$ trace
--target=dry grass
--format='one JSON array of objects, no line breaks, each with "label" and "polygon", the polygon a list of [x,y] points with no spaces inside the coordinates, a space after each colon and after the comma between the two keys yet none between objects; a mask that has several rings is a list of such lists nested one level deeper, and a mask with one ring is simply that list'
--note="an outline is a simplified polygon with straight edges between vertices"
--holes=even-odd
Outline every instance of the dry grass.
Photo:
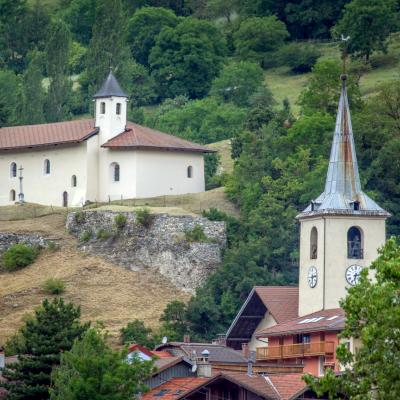
[{"label": "dry grass", "polygon": [[217,151],[220,156],[220,162],[219,169],[217,173],[225,172],[230,173],[233,171],[234,163],[233,159],[231,157],[231,139],[227,139],[217,142],[206,145],[206,147]]},{"label": "dry grass", "polygon": [[63,215],[52,215],[44,217],[23,221],[0,222],[0,231],[27,232],[39,232],[44,235],[59,239],[61,248],[56,252],[44,251],[33,265],[11,274],[7,273],[0,273],[0,345],[21,326],[24,315],[33,311],[47,295],[42,290],[43,283],[50,277],[61,278],[66,284],[65,299],[81,306],[83,321],[102,321],[115,339],[119,329],[132,319],[139,318],[152,327],[157,326],[159,317],[167,303],[174,299],[187,300],[189,295],[174,287],[153,270],[134,272],[112,264],[98,257],[90,256],[76,250],[76,241],[65,232]]}]

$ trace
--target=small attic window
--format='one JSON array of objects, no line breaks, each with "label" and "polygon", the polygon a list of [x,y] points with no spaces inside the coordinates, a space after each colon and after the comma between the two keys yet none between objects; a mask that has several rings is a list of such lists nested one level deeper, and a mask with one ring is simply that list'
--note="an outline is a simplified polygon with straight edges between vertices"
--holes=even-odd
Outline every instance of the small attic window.
[{"label": "small attic window", "polygon": [[116,114],[119,115],[121,114],[121,103],[116,103]]},{"label": "small attic window", "polygon": [[360,203],[359,201],[355,201],[351,204],[353,205],[353,210],[358,211],[360,210]]},{"label": "small attic window", "polygon": [[105,114],[106,110],[106,106],[105,102],[101,102],[100,105],[100,112],[101,114]]}]

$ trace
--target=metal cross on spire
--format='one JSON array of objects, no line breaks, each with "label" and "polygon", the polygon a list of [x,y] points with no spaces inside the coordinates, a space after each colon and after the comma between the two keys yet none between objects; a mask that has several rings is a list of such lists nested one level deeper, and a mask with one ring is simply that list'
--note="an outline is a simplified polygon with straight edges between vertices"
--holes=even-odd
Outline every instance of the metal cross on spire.
[{"label": "metal cross on spire", "polygon": [[350,36],[345,37],[342,33],[341,37],[341,41],[343,42],[342,61],[343,62],[342,67],[343,71],[341,72],[345,75],[346,73],[346,64],[348,57],[348,41],[350,40]]}]

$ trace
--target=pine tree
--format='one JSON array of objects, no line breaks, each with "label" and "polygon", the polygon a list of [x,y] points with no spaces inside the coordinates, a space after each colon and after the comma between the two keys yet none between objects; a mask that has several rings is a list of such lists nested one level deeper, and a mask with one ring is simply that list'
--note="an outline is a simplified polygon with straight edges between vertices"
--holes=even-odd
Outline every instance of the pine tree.
[{"label": "pine tree", "polygon": [[71,36],[66,24],[60,20],[53,24],[48,40],[46,51],[47,65],[47,73],[50,80],[50,85],[48,91],[46,103],[46,118],[48,122],[53,122],[67,119],[69,115],[69,105],[72,92],[72,84],[68,74],[68,64],[71,41]]},{"label": "pine tree", "polygon": [[44,400],[49,398],[50,377],[53,366],[59,365],[61,352],[70,350],[75,339],[81,336],[88,326],[79,324],[80,310],[71,303],[65,304],[62,298],[57,298],[50,302],[45,298],[41,307],[36,310],[33,317],[27,320],[21,331],[23,347],[19,349],[18,362],[4,369],[3,376],[9,381],[1,384],[9,391],[7,399],[12,400],[24,399],[35,400]]},{"label": "pine tree", "polygon": [[27,69],[24,74],[23,79],[23,91],[22,108],[21,119],[23,124],[37,124],[45,122],[44,115],[44,108],[45,94],[42,83],[43,79],[42,71],[43,67],[41,58],[39,53],[35,52],[32,57]]}]

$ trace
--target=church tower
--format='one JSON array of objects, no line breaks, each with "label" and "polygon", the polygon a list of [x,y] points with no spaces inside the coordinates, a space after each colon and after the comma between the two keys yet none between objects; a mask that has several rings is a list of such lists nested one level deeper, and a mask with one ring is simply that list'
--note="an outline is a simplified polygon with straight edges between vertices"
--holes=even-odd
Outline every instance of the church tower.
[{"label": "church tower", "polygon": [[126,128],[127,116],[127,95],[121,88],[117,80],[111,70],[110,70],[109,74],[98,92],[93,96],[95,103],[95,126],[100,129],[99,135],[101,144],[106,142],[113,137],[123,132]]},{"label": "church tower", "polygon": [[300,260],[299,283],[299,317],[319,310],[338,308],[340,299],[346,297],[346,288],[357,283],[361,270],[371,264],[377,256],[377,250],[385,243],[385,220],[391,215],[378,205],[362,191],[359,175],[346,88],[346,75],[341,75],[342,85],[334,134],[324,192],[301,213],[297,217],[300,223]]}]

